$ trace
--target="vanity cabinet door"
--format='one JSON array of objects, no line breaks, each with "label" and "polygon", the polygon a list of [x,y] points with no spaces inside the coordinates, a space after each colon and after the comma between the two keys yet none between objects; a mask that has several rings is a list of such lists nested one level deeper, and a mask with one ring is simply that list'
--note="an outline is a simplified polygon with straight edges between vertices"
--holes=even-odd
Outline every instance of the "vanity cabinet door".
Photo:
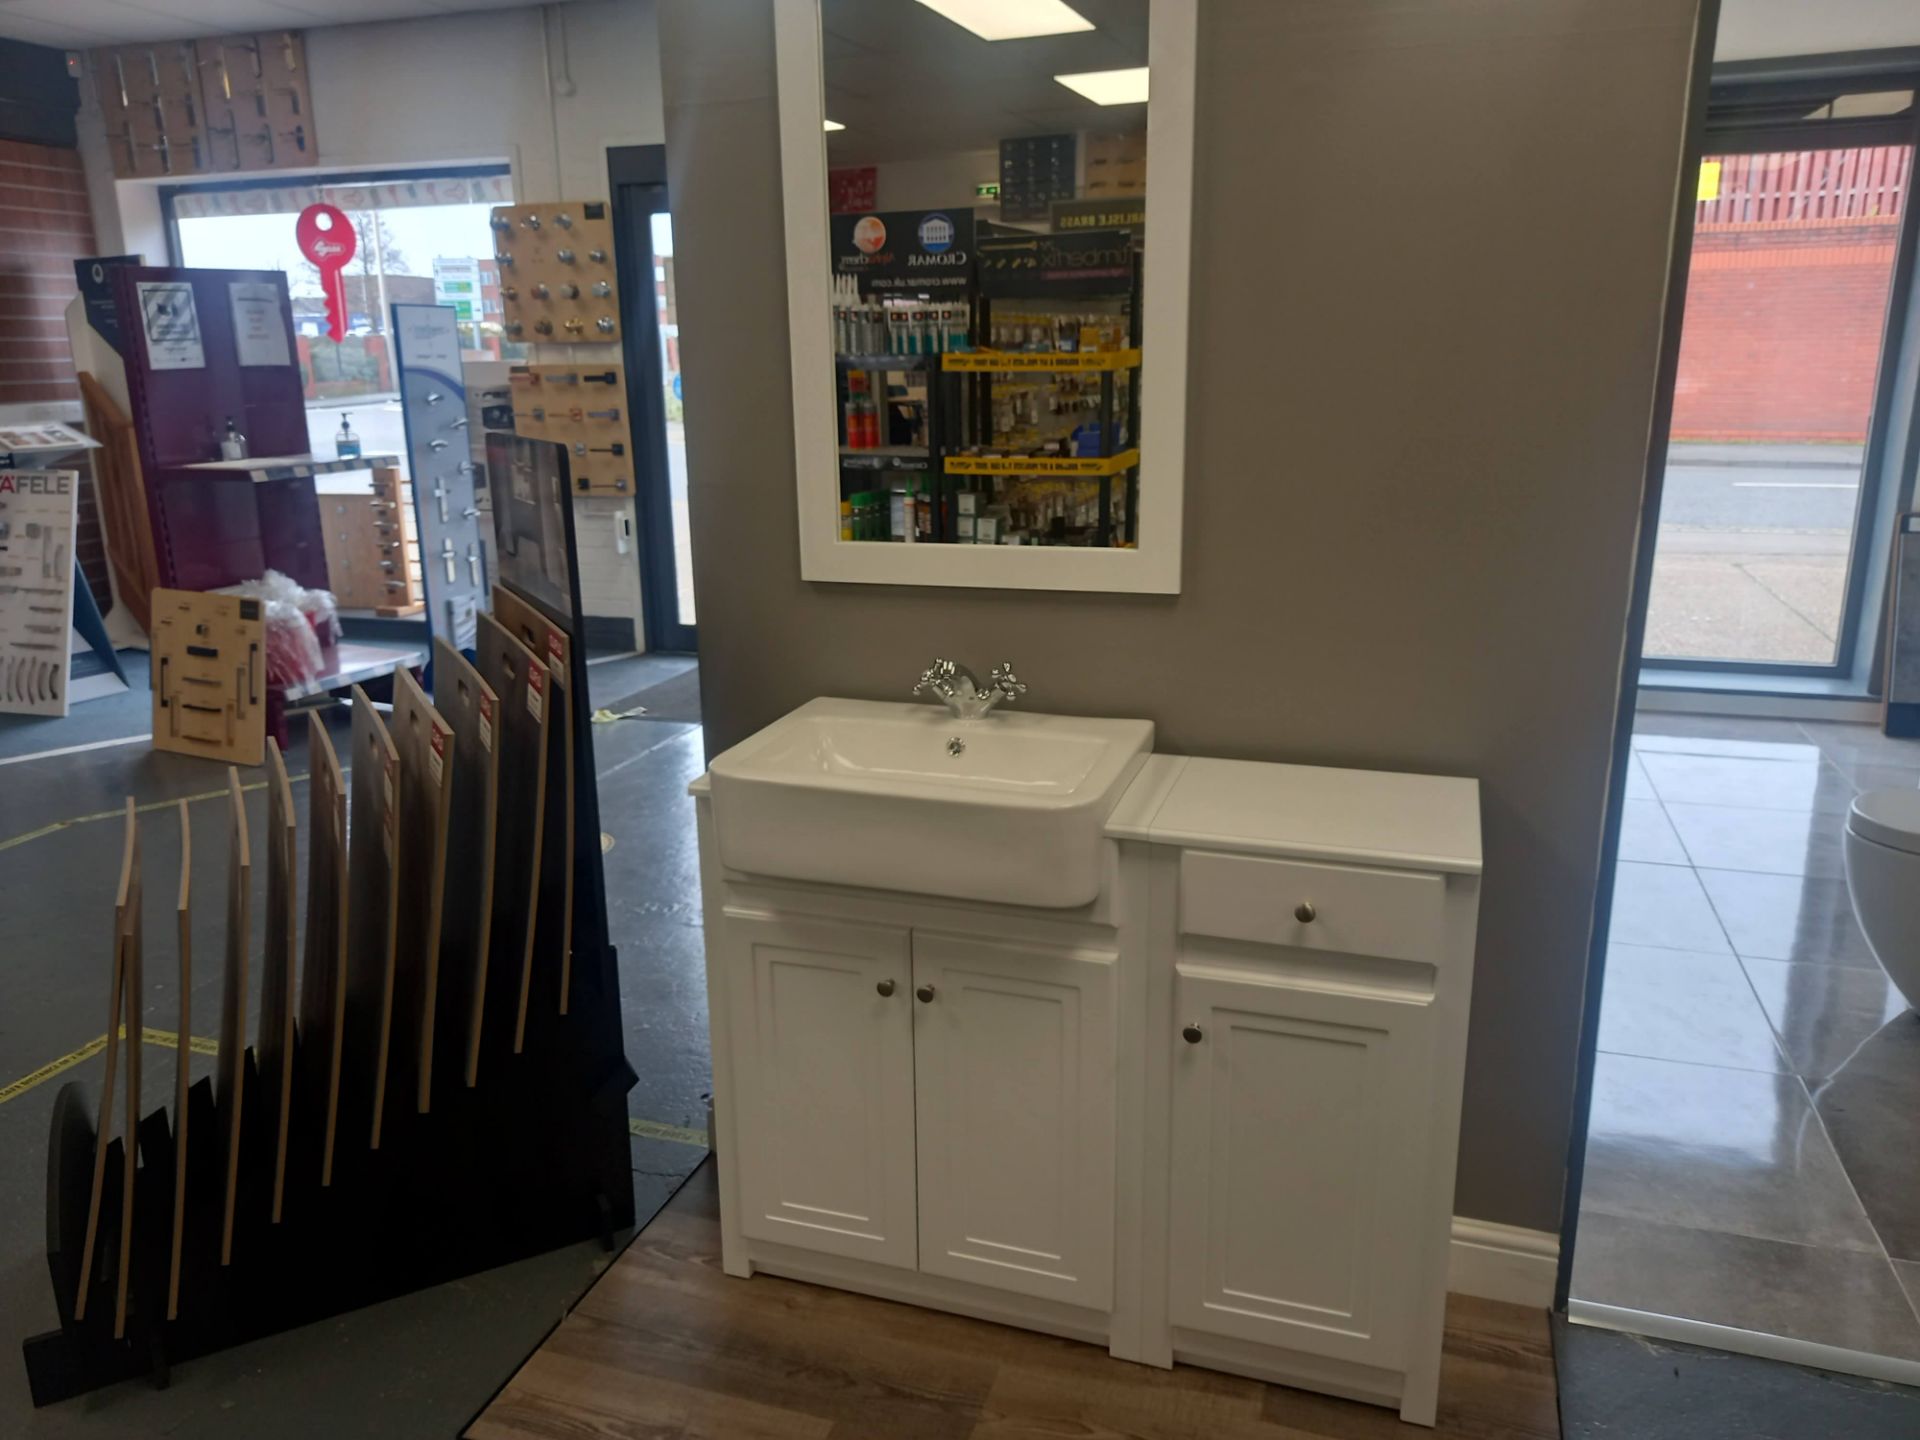
[{"label": "vanity cabinet door", "polygon": [[912,1269],[916,1261],[911,965],[906,929],[826,920],[729,915],[726,922],[732,1031],[731,1062],[737,1102],[742,1230],[748,1237]]},{"label": "vanity cabinet door", "polygon": [[1174,1326],[1384,1368],[1401,1368],[1421,1272],[1430,1197],[1427,1135],[1430,1012],[1426,1004],[1246,978],[1184,972],[1177,978],[1173,1076],[1171,1315]]},{"label": "vanity cabinet door", "polygon": [[1112,1304],[1115,1062],[1113,953],[914,931],[913,946],[921,1271],[1102,1311]]}]

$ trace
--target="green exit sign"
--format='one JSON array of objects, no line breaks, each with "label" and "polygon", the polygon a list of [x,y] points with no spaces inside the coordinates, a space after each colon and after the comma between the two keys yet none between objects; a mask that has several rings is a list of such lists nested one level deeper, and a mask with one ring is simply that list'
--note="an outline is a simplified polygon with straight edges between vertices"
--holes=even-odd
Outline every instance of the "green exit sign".
[{"label": "green exit sign", "polygon": [[996,182],[976,183],[975,190],[975,197],[981,199],[996,199],[1000,196],[1001,190],[1000,184]]}]

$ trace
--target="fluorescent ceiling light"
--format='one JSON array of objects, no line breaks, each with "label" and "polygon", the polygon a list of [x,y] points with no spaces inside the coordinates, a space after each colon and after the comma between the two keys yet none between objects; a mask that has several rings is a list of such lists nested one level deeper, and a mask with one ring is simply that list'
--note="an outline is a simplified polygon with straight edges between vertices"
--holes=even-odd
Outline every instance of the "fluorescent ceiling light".
[{"label": "fluorescent ceiling light", "polygon": [[1139,104],[1148,102],[1148,66],[1135,68],[1059,75],[1052,77],[1059,83],[1099,105]]},{"label": "fluorescent ceiling light", "polygon": [[846,127],[843,123],[835,121],[831,119],[824,119],[823,124],[825,132],[843,131]]},{"label": "fluorescent ceiling light", "polygon": [[996,41],[1090,31],[1095,26],[1062,0],[919,0],[920,4],[987,41]]}]

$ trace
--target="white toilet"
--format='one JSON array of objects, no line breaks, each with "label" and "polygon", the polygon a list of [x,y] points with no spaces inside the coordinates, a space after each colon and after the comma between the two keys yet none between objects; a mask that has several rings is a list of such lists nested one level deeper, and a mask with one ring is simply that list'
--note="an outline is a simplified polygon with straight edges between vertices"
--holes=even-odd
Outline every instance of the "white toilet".
[{"label": "white toilet", "polygon": [[1845,869],[1855,915],[1875,955],[1909,1005],[1920,1011],[1920,788],[1869,791],[1856,797],[1850,808],[1844,840]]}]

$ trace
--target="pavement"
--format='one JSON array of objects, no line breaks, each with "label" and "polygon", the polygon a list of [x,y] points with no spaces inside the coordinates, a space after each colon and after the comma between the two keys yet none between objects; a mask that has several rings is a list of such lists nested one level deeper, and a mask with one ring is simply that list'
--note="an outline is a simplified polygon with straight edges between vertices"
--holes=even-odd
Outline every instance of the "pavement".
[{"label": "pavement", "polygon": [[1670,449],[1660,518],[1644,653],[1653,658],[1704,658],[1818,664],[1832,662],[1839,632],[1858,501],[1862,449],[1859,445],[1674,443]]}]

